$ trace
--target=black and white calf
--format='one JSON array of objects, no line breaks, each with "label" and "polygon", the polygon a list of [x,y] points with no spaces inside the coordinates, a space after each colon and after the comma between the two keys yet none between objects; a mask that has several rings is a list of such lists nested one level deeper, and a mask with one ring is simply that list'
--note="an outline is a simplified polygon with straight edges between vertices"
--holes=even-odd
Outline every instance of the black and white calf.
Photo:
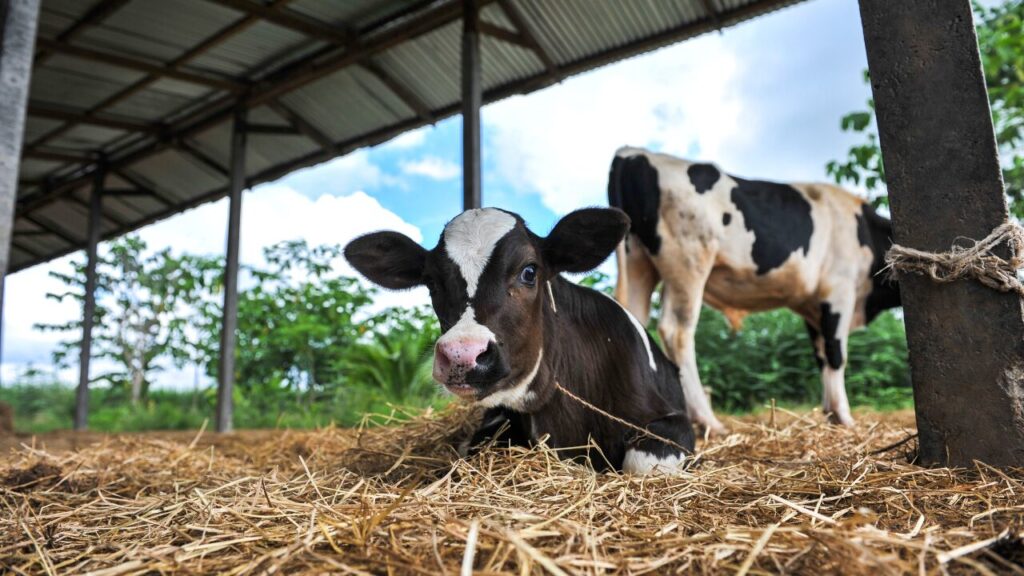
[{"label": "black and white calf", "polygon": [[[612,298],[564,279],[560,274],[590,271],[615,250],[629,228],[629,217],[615,209],[583,209],[565,216],[545,239],[532,233],[518,215],[492,208],[465,211],[447,224],[437,246],[429,251],[397,232],[377,232],[354,240],[344,249],[347,260],[368,279],[390,290],[426,285],[443,332],[435,347],[434,378],[456,396],[488,407],[479,438],[508,422],[507,440],[522,445],[549,435],[548,444],[566,458],[588,457],[595,468],[641,473],[675,468],[686,459],[684,451],[622,425],[578,403],[557,389],[556,383],[595,406],[693,452],[694,438],[676,368],[652,341],[641,324]],[[585,447],[592,442],[600,452]]]},{"label": "black and white calf", "polygon": [[804,317],[821,371],[824,410],[840,423],[853,424],[844,385],[847,339],[850,331],[871,321],[880,311],[900,305],[898,286],[878,273],[891,242],[891,224],[862,199],[838,187],[826,184],[789,184],[748,180],[728,175],[712,164],[696,163],[637,148],[621,148],[612,162],[608,191],[610,204],[625,211],[631,218],[631,231],[617,251],[619,271],[615,297],[644,323],[648,318],[652,292],[660,281],[663,285],[663,310],[658,327],[669,354],[679,365],[691,418],[716,433],[725,432],[704,395],[697,371],[694,336],[702,301],[722,311],[737,329],[747,313],[786,306]]}]

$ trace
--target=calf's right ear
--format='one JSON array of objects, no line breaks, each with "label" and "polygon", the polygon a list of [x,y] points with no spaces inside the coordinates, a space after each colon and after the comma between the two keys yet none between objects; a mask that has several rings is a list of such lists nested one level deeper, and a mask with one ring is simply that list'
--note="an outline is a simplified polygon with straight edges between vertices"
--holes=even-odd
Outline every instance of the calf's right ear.
[{"label": "calf's right ear", "polygon": [[414,241],[401,233],[393,232],[376,232],[359,237],[349,243],[344,250],[345,258],[355,269],[371,281],[385,288],[397,290],[411,288],[422,284],[423,271],[427,254],[426,250]]}]

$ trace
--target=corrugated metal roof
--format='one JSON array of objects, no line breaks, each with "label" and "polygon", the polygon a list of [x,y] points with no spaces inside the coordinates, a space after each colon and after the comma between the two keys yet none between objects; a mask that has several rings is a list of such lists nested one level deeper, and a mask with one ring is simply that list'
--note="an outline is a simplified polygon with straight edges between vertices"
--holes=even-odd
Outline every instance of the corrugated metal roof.
[{"label": "corrugated metal roof", "polygon": [[[459,111],[462,0],[43,0],[19,188],[11,269],[18,270],[84,246],[88,201],[97,159],[104,157],[110,198],[104,202],[103,232],[108,238],[226,194],[233,108],[250,108],[249,123],[268,127],[249,135],[246,172],[251,185],[368,145],[372,145]],[[482,84],[487,102],[550,85],[568,76],[777,9],[800,0],[479,0],[481,21],[490,28],[481,38]]]}]

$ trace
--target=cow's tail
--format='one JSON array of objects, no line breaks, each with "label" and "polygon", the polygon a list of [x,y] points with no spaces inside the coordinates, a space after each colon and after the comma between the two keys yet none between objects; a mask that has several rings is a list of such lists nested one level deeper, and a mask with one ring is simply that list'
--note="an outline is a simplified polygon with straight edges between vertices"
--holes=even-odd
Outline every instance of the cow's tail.
[{"label": "cow's tail", "polygon": [[[629,299],[629,286],[626,245],[629,240],[629,231],[616,248],[617,277],[614,295],[616,300],[624,307],[628,305]],[[609,173],[608,190],[608,198],[609,206],[622,210],[629,215],[623,201],[623,180],[625,163],[622,157],[617,154],[613,160]]]}]

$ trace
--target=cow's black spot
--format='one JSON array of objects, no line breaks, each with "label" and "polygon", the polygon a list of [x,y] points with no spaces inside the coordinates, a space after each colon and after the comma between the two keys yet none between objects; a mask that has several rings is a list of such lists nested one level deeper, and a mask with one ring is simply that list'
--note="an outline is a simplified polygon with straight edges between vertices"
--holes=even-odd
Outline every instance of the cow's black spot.
[{"label": "cow's black spot", "polygon": [[727,212],[723,214],[722,221],[724,226],[728,226],[731,222],[732,217],[730,213]]},{"label": "cow's black spot", "polygon": [[865,247],[871,247],[871,235],[869,225],[863,211],[869,208],[865,203],[862,207],[861,212],[856,214],[857,228],[857,236],[859,245]]},{"label": "cow's black spot", "polygon": [[809,322],[804,322],[811,342],[815,360],[820,371],[824,366],[824,360],[820,354],[817,345],[817,341],[820,335],[817,329]]},{"label": "cow's black spot", "polygon": [[691,164],[687,171],[691,182],[698,193],[702,194],[710,190],[720,178],[720,172],[716,167],[710,164]]},{"label": "cow's black spot", "polygon": [[866,322],[870,322],[883,311],[901,305],[901,296],[897,282],[891,279],[889,275],[883,271],[885,264],[884,259],[886,253],[892,245],[892,225],[888,219],[876,213],[869,204],[864,204],[860,213],[856,215],[857,219],[858,239],[861,245],[871,247],[873,258],[870,270],[872,287],[865,305]]},{"label": "cow's black spot", "polygon": [[755,234],[752,257],[757,267],[757,274],[764,274],[782,265],[794,251],[803,249],[805,256],[809,248],[814,226],[811,214],[811,205],[798,190],[789,185],[771,182],[756,181],[734,178],[738,185],[731,191],[731,199],[743,215],[746,229]]},{"label": "cow's black spot", "polygon": [[630,233],[636,235],[651,255],[656,255],[660,251],[661,239],[656,230],[659,215],[660,195],[659,174],[644,154],[626,157],[616,157],[613,161],[610,171],[608,189],[609,204],[624,211],[631,219]]},{"label": "cow's black spot", "polygon": [[838,369],[842,367],[843,363],[843,355],[838,332],[840,317],[839,313],[832,312],[831,305],[827,302],[821,303],[821,333],[824,340],[824,348],[825,358],[831,368]]}]

